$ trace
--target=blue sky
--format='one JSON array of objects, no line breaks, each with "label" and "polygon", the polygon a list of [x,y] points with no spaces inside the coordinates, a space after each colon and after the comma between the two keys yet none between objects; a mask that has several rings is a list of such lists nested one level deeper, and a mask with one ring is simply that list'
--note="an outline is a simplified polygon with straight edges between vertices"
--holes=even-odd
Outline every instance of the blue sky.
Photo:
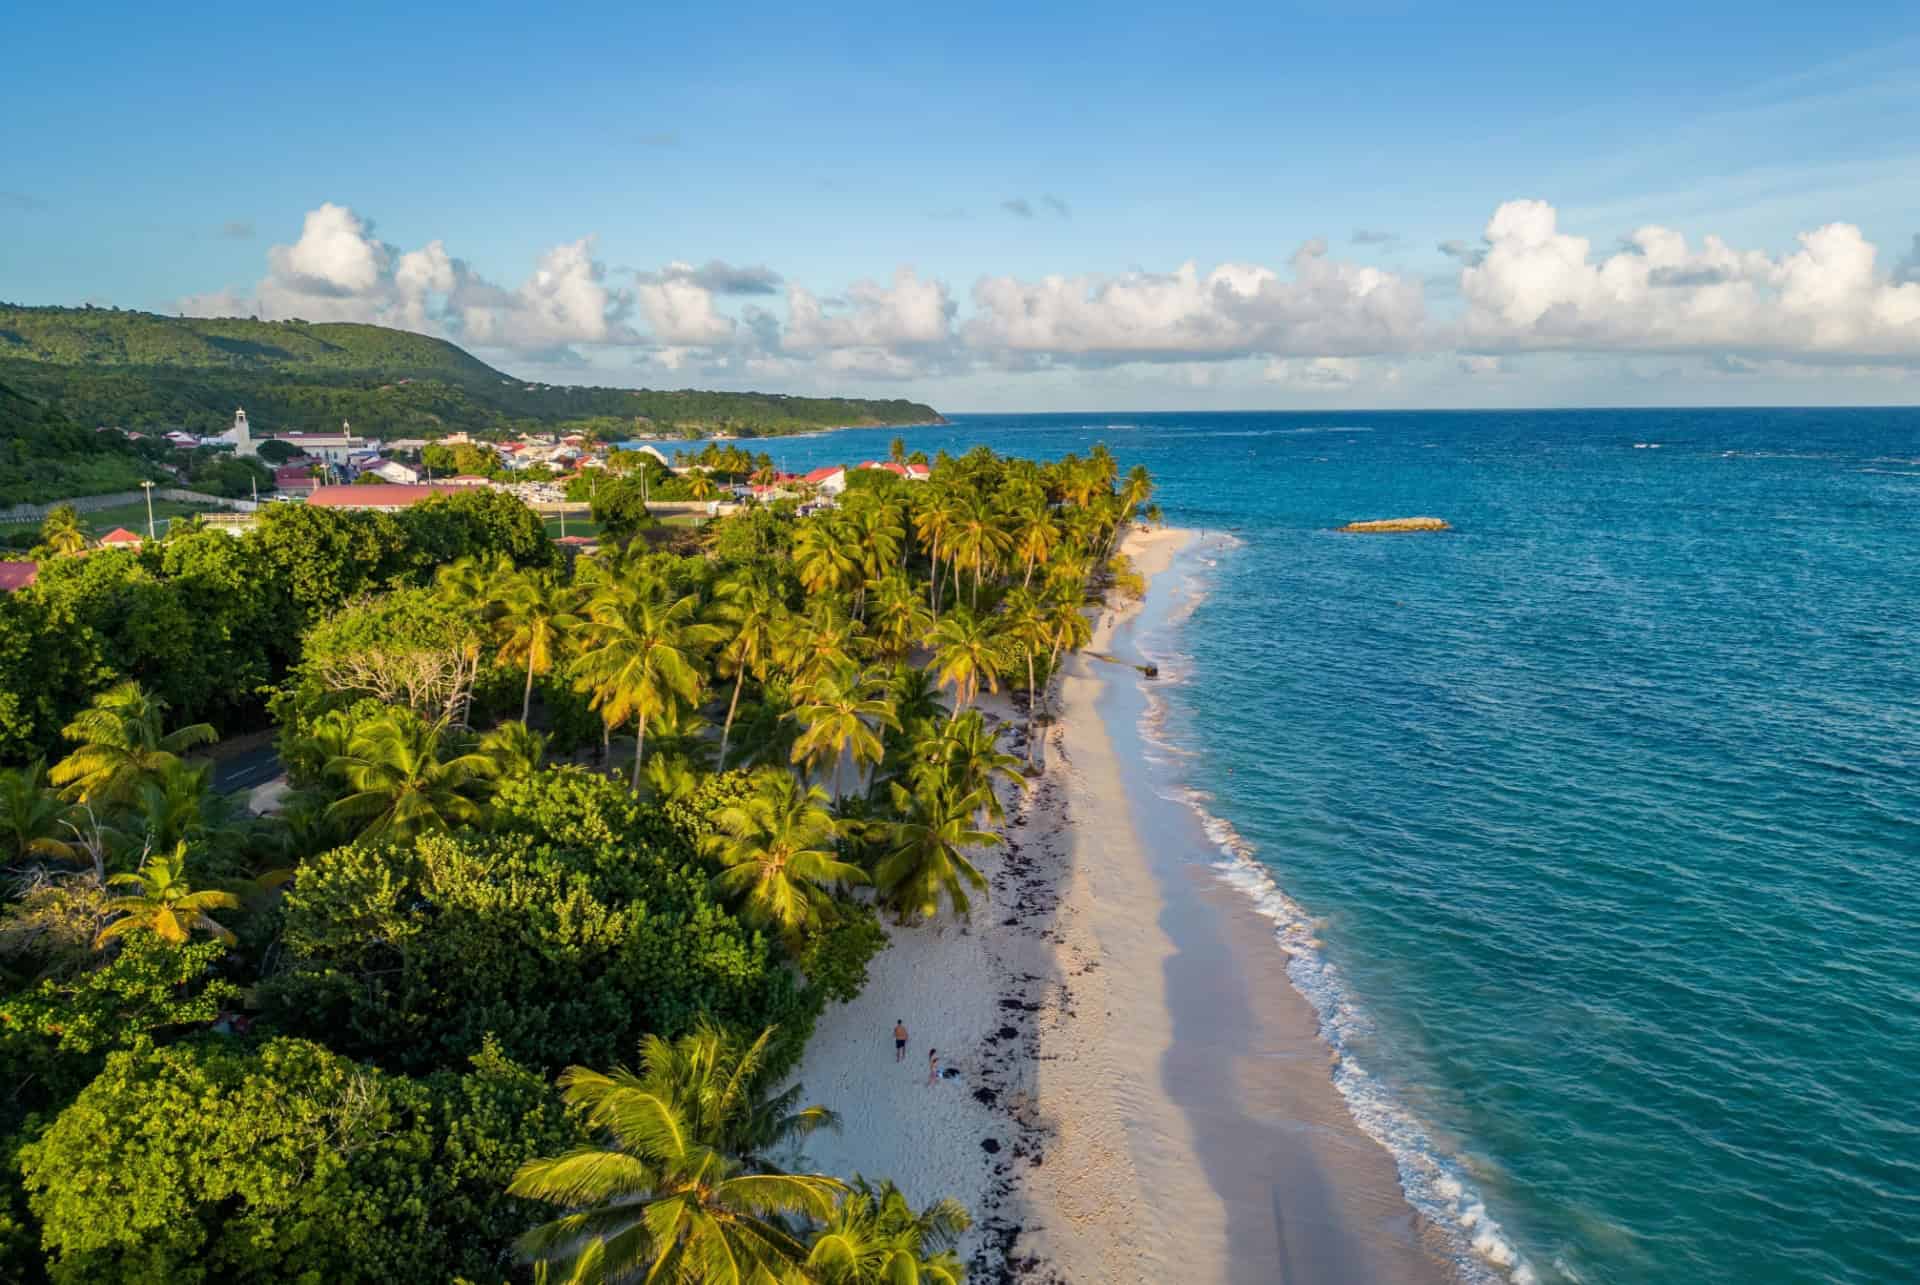
[{"label": "blue sky", "polygon": [[[1910,401],[1920,338],[1920,281],[1920,23],[1911,4],[1844,2],[1777,12],[1749,4],[1443,5],[1323,2],[1189,10],[983,4],[931,15],[907,6],[734,6],[710,12],[337,5],[324,18],[111,6],[39,8],[9,17],[14,58],[0,96],[11,130],[0,185],[0,299],[379,320],[448,335],[514,372],[560,381],[920,395],[950,409]],[[1686,237],[1628,240],[1651,225]]]}]

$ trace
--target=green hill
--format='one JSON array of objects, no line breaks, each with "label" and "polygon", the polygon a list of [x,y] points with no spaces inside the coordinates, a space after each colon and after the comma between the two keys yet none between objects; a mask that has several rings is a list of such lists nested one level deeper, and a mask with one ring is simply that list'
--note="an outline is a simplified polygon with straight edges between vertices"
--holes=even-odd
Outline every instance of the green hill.
[{"label": "green hill", "polygon": [[[0,383],[74,424],[216,432],[230,424],[235,407],[244,405],[257,432],[328,429],[345,420],[372,436],[426,436],[460,429],[489,436],[536,429],[595,430],[609,436],[727,432],[742,436],[772,435],[830,427],[941,422],[934,408],[911,401],[789,397],[775,394],[617,389],[531,384],[496,370],[447,341],[375,325],[178,318],[109,309],[34,308],[0,304]],[[0,420],[12,413],[0,402]]]}]

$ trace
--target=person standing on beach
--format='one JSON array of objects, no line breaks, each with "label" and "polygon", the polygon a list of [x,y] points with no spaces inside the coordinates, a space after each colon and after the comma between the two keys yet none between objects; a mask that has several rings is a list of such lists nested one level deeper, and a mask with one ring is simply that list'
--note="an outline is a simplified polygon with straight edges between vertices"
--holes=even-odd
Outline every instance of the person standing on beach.
[{"label": "person standing on beach", "polygon": [[903,1020],[897,1018],[893,1033],[896,1050],[896,1062],[904,1061],[904,1052],[908,1039],[908,1031]]},{"label": "person standing on beach", "polygon": [[933,1085],[937,1077],[939,1069],[939,1060],[936,1049],[929,1048],[929,1073],[927,1082],[929,1086]]}]

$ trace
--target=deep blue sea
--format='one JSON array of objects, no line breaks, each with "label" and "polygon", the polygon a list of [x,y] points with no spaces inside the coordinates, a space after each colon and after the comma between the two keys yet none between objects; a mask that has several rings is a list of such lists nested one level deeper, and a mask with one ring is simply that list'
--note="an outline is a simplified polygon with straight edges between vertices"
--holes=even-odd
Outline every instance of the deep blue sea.
[{"label": "deep blue sea", "polygon": [[[1202,855],[1274,913],[1293,960],[1276,948],[1272,984],[1302,988],[1345,1055],[1338,1078],[1358,1119],[1395,1151],[1411,1200],[1471,1245],[1485,1273],[1526,1282],[1903,1282],[1920,1280],[1920,410],[1684,411],[979,416],[904,434],[916,450],[972,446],[1048,458],[1104,440],[1124,465],[1148,465],[1169,521],[1215,535],[1180,567],[1194,605],[1168,637],[1161,735],[1179,750],[1179,785],[1221,847]],[[786,467],[883,455],[892,432],[857,431],[771,444]],[[1340,536],[1342,521],[1437,514],[1457,529],[1440,535]]]}]

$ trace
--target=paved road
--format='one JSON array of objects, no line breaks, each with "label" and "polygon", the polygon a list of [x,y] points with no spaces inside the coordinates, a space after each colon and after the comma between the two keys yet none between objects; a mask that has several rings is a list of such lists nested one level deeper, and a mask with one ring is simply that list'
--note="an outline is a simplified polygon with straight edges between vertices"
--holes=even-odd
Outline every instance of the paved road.
[{"label": "paved road", "polygon": [[228,793],[250,790],[280,775],[283,770],[275,748],[269,744],[258,749],[245,752],[217,762],[214,767],[214,786],[219,792]]}]

